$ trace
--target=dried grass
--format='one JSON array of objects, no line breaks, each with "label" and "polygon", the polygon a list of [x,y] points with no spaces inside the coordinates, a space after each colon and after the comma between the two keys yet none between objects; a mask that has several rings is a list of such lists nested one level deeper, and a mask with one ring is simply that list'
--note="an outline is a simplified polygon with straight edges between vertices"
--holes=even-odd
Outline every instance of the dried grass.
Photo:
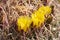
[{"label": "dried grass", "polygon": [[[18,32],[16,31],[15,26],[17,25],[15,23],[16,23],[16,20],[20,15],[28,15],[28,16],[31,15],[31,13],[35,10],[37,10],[39,7],[42,6],[44,3],[43,1],[42,2],[40,0],[29,0],[27,1],[27,0],[0,0],[0,40],[55,40],[56,39],[56,40],[59,40],[60,36],[58,36],[60,31],[60,25],[59,24],[60,24],[60,11],[59,11],[60,9],[59,8],[60,8],[60,3],[57,0],[51,0],[46,3],[45,1],[45,5],[48,5],[49,6],[53,5],[54,6],[54,14],[55,16],[52,15],[53,16],[53,20],[51,24],[49,24],[49,27],[50,29],[48,29],[47,27],[45,27],[45,25],[40,30],[33,30],[32,33],[31,30],[28,33],[24,33],[24,32],[21,33],[21,32]],[[53,29],[54,27],[55,29]],[[47,3],[49,3],[47,4]],[[45,0],[46,1],[46,0]],[[56,38],[57,38],[57,39]]]}]

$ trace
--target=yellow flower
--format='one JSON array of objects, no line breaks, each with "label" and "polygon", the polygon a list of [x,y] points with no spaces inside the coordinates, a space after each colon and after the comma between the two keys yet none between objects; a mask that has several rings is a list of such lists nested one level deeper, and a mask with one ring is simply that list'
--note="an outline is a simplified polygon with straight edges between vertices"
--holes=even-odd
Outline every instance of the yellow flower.
[{"label": "yellow flower", "polygon": [[26,32],[27,30],[27,28],[28,30],[31,23],[31,18],[27,16],[21,16],[17,19],[18,31],[22,30]]},{"label": "yellow flower", "polygon": [[50,14],[51,12],[51,8],[48,6],[43,6],[41,7],[37,10],[32,13],[31,18],[32,16],[33,25],[35,26],[36,24],[37,29],[43,22],[44,24],[45,18],[45,16]]},{"label": "yellow flower", "polygon": [[36,11],[40,11],[38,12],[41,13],[45,15],[45,16],[51,14],[51,8],[48,6],[43,6],[41,7]]},{"label": "yellow flower", "polygon": [[33,26],[37,25],[36,26],[37,29],[42,23],[44,23],[45,18],[43,14],[42,14],[37,11],[36,12],[36,13],[31,15],[33,23]]}]

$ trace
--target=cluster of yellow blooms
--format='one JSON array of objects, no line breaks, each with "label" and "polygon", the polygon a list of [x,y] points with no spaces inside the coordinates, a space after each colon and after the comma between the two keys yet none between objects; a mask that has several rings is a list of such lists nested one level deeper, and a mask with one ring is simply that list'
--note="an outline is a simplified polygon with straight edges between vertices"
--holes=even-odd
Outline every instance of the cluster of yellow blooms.
[{"label": "cluster of yellow blooms", "polygon": [[33,26],[32,27],[36,25],[36,28],[39,28],[41,24],[43,24],[46,18],[45,19],[45,15],[47,15],[51,14],[51,8],[48,6],[43,6],[41,7],[37,10],[32,13],[31,16],[32,17],[26,16],[20,16],[17,20],[18,31],[23,30],[25,33],[30,27],[30,25],[33,21]]},{"label": "cluster of yellow blooms", "polygon": [[19,32],[21,29],[25,31],[26,33],[27,30],[27,28],[28,30],[31,23],[32,22],[30,17],[26,16],[20,16],[17,21],[18,29]]}]

